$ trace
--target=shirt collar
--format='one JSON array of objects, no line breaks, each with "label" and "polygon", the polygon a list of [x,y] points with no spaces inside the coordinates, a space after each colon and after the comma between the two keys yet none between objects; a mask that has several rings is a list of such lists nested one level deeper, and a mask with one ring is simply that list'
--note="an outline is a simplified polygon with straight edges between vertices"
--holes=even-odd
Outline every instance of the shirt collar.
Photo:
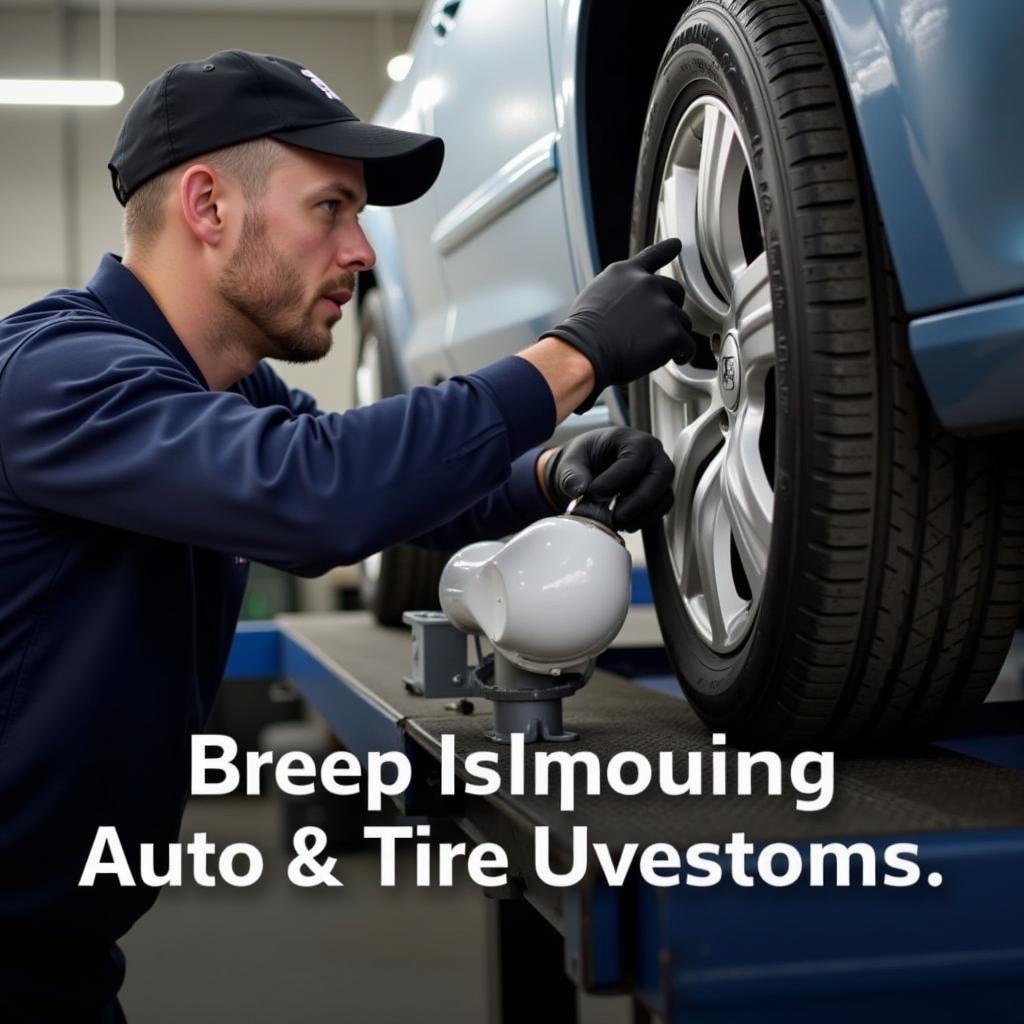
[{"label": "shirt collar", "polygon": [[97,269],[87,286],[113,318],[150,336],[170,355],[184,365],[204,387],[208,387],[202,373],[184,345],[175,333],[153,298],[135,275],[122,264],[121,257],[109,252],[103,256]]}]

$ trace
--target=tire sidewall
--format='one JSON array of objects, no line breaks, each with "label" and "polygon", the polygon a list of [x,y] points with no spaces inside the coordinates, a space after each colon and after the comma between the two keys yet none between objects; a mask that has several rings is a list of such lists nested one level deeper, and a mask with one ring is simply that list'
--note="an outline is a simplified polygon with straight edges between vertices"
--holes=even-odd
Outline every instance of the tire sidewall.
[{"label": "tire sidewall", "polygon": [[[700,95],[715,95],[729,107],[741,130],[754,179],[768,261],[775,327],[776,440],[773,527],[765,582],[754,624],[740,648],[723,656],[707,647],[689,618],[677,586],[662,526],[658,523],[643,533],[653,595],[669,657],[692,704],[710,723],[756,712],[756,705],[766,691],[765,681],[774,671],[790,628],[787,594],[791,593],[795,538],[799,529],[797,482],[799,452],[801,375],[793,341],[801,337],[800,304],[793,294],[798,275],[791,240],[796,237],[782,174],[783,160],[774,125],[753,56],[738,26],[725,10],[699,5],[680,20],[659,69],[649,106],[639,160],[631,226],[631,249],[636,252],[653,238],[653,220],[662,170],[676,125],[689,105]],[[630,403],[634,425],[650,430],[649,384],[645,378],[631,386]]]}]

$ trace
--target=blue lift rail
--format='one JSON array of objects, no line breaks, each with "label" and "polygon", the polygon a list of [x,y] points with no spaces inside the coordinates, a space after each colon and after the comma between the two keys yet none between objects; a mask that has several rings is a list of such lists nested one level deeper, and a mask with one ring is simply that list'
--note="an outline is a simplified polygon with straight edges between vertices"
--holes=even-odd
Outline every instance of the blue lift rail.
[{"label": "blue lift rail", "polygon": [[[497,841],[510,855],[511,881],[502,898],[490,900],[492,1021],[511,1023],[538,1016],[571,1024],[575,1019],[575,986],[592,993],[629,993],[636,1020],[703,1024],[891,1020],[958,1021],[1015,1014],[1024,1003],[1024,701],[986,705],[974,730],[903,756],[837,758],[835,798],[823,812],[801,813],[779,797],[667,797],[659,792],[631,798],[610,794],[582,798],[572,814],[561,813],[556,796],[512,796],[508,789],[508,751],[501,752],[502,788],[492,796],[439,797],[440,736],[453,734],[460,767],[469,751],[497,749],[483,738],[492,714],[479,699],[472,714],[407,693],[400,679],[410,666],[409,633],[377,627],[364,613],[293,617],[239,626],[226,677],[286,680],[324,717],[344,745],[365,760],[369,751],[401,750],[415,769],[402,811],[450,818],[474,841]],[[943,883],[905,888],[810,886],[804,877],[791,887],[739,886],[728,879],[713,887],[653,887],[633,873],[623,887],[612,887],[595,871],[571,889],[542,885],[533,871],[533,829],[549,825],[557,857],[568,858],[572,825],[587,825],[590,839],[620,850],[625,842],[666,842],[681,850],[694,842],[724,842],[740,831],[758,847],[779,840],[803,849],[813,842],[867,843],[876,850],[895,842],[916,843],[923,877],[939,871]],[[582,735],[573,749],[593,750],[603,763],[620,750],[638,751],[656,763],[658,751],[710,751],[711,735],[683,700],[601,669],[565,706],[566,725]],[[652,679],[664,661],[655,645],[626,628],[624,643],[607,654],[607,665]]]}]

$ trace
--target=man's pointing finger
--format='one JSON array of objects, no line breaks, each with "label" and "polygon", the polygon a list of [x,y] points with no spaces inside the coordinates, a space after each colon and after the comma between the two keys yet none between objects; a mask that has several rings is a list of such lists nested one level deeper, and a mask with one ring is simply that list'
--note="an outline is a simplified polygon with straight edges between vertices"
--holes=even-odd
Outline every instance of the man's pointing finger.
[{"label": "man's pointing finger", "polygon": [[652,273],[669,263],[681,253],[681,242],[679,238],[667,238],[642,250],[630,258],[644,269]]}]

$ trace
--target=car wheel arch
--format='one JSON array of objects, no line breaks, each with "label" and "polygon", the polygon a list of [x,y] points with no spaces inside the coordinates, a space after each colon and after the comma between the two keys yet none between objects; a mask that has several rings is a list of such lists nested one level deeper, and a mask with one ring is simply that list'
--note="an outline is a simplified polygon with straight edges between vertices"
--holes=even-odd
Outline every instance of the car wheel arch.
[{"label": "car wheel arch", "polygon": [[[580,6],[575,74],[579,98],[577,112],[583,130],[579,134],[587,220],[592,228],[597,268],[628,255],[633,188],[648,103],[664,49],[691,0],[652,5],[641,16],[623,16],[621,6],[588,0]],[[615,74],[598,75],[594,69],[615,68]],[[612,151],[618,158],[607,159]]]}]

